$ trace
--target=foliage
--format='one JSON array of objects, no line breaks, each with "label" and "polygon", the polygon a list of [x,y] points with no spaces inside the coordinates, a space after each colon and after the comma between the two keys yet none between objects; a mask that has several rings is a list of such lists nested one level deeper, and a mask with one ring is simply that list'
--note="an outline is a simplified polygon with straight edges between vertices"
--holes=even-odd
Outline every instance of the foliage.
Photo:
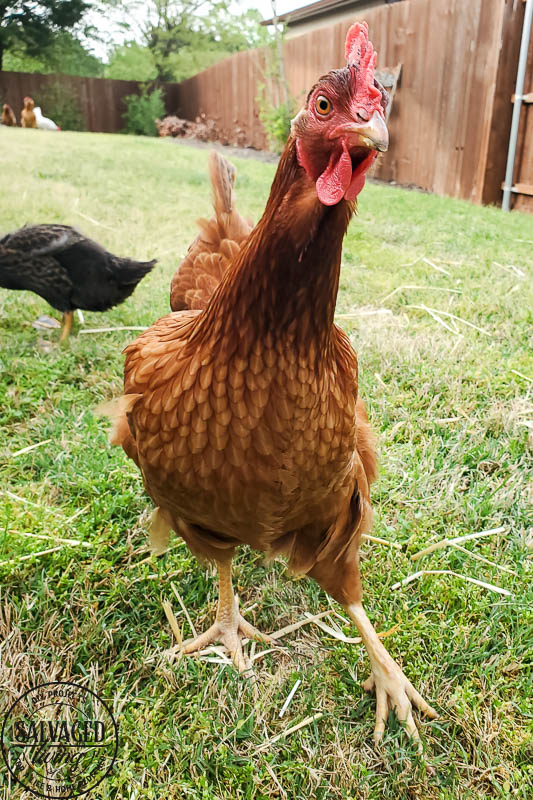
[{"label": "foliage", "polygon": [[[245,50],[268,43],[271,38],[266,28],[260,26],[261,15],[256,9],[250,9],[241,14],[230,13],[227,2],[191,0],[152,0],[148,3],[129,3],[144,20],[136,41],[144,41],[144,47],[127,45],[125,53],[121,47],[111,53],[109,75],[117,78],[116,61],[121,62],[120,77],[132,78],[139,72],[162,81],[180,81],[190,76],[239,50]],[[133,12],[129,7],[128,16]]]},{"label": "foliage", "polygon": [[6,70],[41,74],[56,73],[88,77],[102,77],[104,66],[100,60],[86,49],[82,43],[74,35],[67,31],[62,31],[52,37],[49,45],[43,47],[36,56],[30,56],[26,51],[19,48],[10,49],[4,53],[3,68]]},{"label": "foliage", "polygon": [[125,131],[130,134],[150,136],[157,136],[157,131],[155,124],[155,119],[160,118],[165,114],[165,105],[162,96],[162,89],[158,88],[150,91],[148,86],[143,86],[142,91],[140,95],[133,94],[125,97],[127,109],[124,115],[126,122]]},{"label": "foliage", "polygon": [[43,49],[49,46],[59,31],[66,30],[71,30],[79,24],[90,5],[86,0],[37,0],[33,4],[24,0],[3,0],[0,4],[0,69],[2,69],[3,53],[8,49],[16,53],[21,53],[38,59]]},{"label": "foliage", "polygon": [[295,105],[292,99],[274,104],[272,100],[268,98],[264,84],[260,85],[257,100],[259,111],[259,116],[266,132],[270,148],[274,152],[280,153],[285,145],[290,132],[291,121],[295,113]]},{"label": "foliage", "polygon": [[68,130],[79,131],[84,130],[86,126],[84,117],[81,109],[77,93],[62,83],[55,83],[39,92],[34,98],[36,105],[40,105],[44,116],[51,118],[54,122],[64,130]]},{"label": "foliage", "polygon": [[134,80],[143,82],[155,79],[157,75],[157,71],[151,51],[146,47],[134,41],[130,41],[122,45],[115,47],[110,54],[108,64],[105,68],[105,78],[127,80]]},{"label": "foliage", "polygon": [[[5,232],[31,220],[75,224],[113,252],[139,259],[159,257],[158,265],[127,302],[103,314],[85,312],[87,328],[118,328],[115,332],[74,336],[66,348],[57,345],[59,331],[36,331],[30,323],[42,313],[60,317],[37,295],[0,289],[0,638],[2,642],[0,712],[28,686],[60,678],[88,685],[116,709],[121,745],[115,768],[93,794],[100,800],[135,797],[139,800],[350,800],[531,800],[531,647],[533,602],[526,541],[529,518],[531,395],[531,362],[532,217],[367,181],[345,241],[337,311],[360,355],[360,387],[380,442],[380,476],[373,492],[376,536],[401,544],[401,550],[367,542],[363,546],[363,587],[369,615],[381,632],[392,629],[386,645],[424,697],[442,711],[439,721],[422,724],[428,766],[415,755],[399,725],[389,727],[382,748],[371,744],[376,700],[361,690],[370,666],[362,646],[337,641],[311,624],[283,638],[279,647],[253,662],[257,686],[222,664],[164,652],[175,644],[161,602],[170,601],[185,639],[192,634],[170,585],[173,581],[199,632],[213,622],[218,598],[211,569],[198,564],[176,536],[166,556],[150,558],[143,512],[150,506],[137,467],[107,441],[107,426],[92,410],[123,390],[123,348],[138,334],[119,327],[148,325],[168,311],[168,286],[178,261],[198,232],[193,220],[211,214],[206,151],[159,140],[101,134],[31,135],[19,129],[1,130],[0,167],[3,179],[0,214]],[[235,565],[235,583],[246,619],[268,632],[303,619],[304,612],[343,611],[309,580],[293,581],[278,560],[265,566],[263,556],[241,548]],[[274,177],[272,164],[237,158],[236,208],[257,220]],[[508,573],[449,547],[414,563],[410,556],[433,541],[500,526],[507,532],[465,544],[468,549],[517,573]],[[446,568],[508,588],[514,596],[502,597],[450,575],[430,575],[394,591],[391,585],[421,568]],[[425,305],[455,314],[489,331],[489,337],[457,321],[459,336],[413,305]],[[263,742],[318,711],[325,717],[260,751]],[[0,795],[19,800],[29,795],[0,768]],[[303,681],[283,719],[278,714],[297,678]],[[346,636],[356,636],[351,627],[333,616]],[[432,270],[424,257],[451,273]]]},{"label": "foliage", "polygon": [[260,24],[263,18],[260,12],[256,8],[248,9],[240,14],[234,14],[222,3],[217,3],[211,13],[198,19],[199,30],[206,38],[210,38],[212,42],[218,44],[220,48],[229,52],[234,52],[266,46],[270,44],[272,40],[271,35],[266,27]]},{"label": "foliage", "polygon": [[[274,152],[281,152],[289,135],[291,122],[296,110],[296,102],[291,96],[286,78],[283,51],[284,30],[276,24],[269,49],[265,51],[266,58],[265,73],[268,83],[259,85],[256,99],[259,109],[259,115],[264,127],[270,147]],[[275,12],[274,1],[272,7]]]},{"label": "foliage", "polygon": [[177,52],[170,54],[166,61],[167,74],[170,80],[180,82],[206,69],[224,58],[233,54],[229,51],[224,51],[219,48],[201,47],[196,44],[192,45],[185,45]]}]

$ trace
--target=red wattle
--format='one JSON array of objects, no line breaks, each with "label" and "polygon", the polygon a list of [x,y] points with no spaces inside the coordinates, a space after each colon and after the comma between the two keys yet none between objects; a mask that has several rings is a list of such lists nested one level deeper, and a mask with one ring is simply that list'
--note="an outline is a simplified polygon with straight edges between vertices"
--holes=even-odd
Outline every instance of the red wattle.
[{"label": "red wattle", "polygon": [[377,151],[372,151],[353,173],[350,184],[344,196],[346,200],[353,201],[362,190],[364,186],[367,172],[372,165],[377,155]]},{"label": "red wattle", "polygon": [[342,143],[342,154],[339,156],[338,152],[332,153],[328,166],[320,176],[316,182],[316,188],[318,197],[321,203],[328,206],[334,205],[340,202],[349,188],[352,180],[352,161],[344,140]]}]

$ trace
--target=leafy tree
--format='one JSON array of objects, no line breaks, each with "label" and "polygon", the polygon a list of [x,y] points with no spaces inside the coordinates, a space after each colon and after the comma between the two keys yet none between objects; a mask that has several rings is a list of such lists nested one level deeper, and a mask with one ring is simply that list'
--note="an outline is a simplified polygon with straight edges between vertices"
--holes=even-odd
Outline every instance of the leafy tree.
[{"label": "leafy tree", "polygon": [[172,67],[172,59],[184,48],[192,45],[201,46],[198,35],[198,21],[197,12],[203,7],[211,7],[216,4],[202,0],[152,0],[144,30],[145,41],[153,56],[157,71],[158,80],[170,81],[175,79]]},{"label": "leafy tree", "polygon": [[157,70],[152,53],[146,46],[140,45],[135,40],[114,48],[110,55],[108,64],[105,69],[105,77],[109,78],[125,80],[135,80],[143,82],[152,80],[157,77]]},{"label": "leafy tree", "polygon": [[[248,49],[269,43],[269,32],[259,25],[262,16],[254,9],[237,16],[228,10],[229,4],[228,0],[151,0],[140,3],[128,2],[130,17],[134,8],[134,16],[144,17],[139,36],[150,53],[155,69],[155,78],[160,81],[182,80],[205,68],[236,51]],[[140,66],[141,52],[131,48],[127,55],[135,62],[136,69]],[[110,64],[114,68],[115,57],[113,53]],[[121,53],[122,63],[126,62],[125,53]],[[144,56],[144,67],[148,62]]]},{"label": "leafy tree", "polygon": [[89,7],[89,3],[84,0],[36,0],[32,2],[25,0],[0,0],[0,69],[2,69],[3,55],[6,50],[24,53],[33,58],[38,58],[44,48],[51,44],[55,35],[60,31],[73,29],[78,24]]},{"label": "leafy tree", "polygon": [[243,13],[238,15],[231,13],[225,5],[221,3],[214,8],[212,13],[200,19],[200,32],[223,50],[234,52],[270,45],[272,41],[272,37],[266,27],[260,25],[263,17],[257,9],[249,9]]},{"label": "leafy tree", "polygon": [[31,57],[25,52],[18,49],[8,50],[4,53],[3,66],[5,70],[24,72],[35,72],[43,74],[56,73],[89,77],[99,77],[103,75],[104,67],[101,61],[89,52],[76,37],[67,31],[62,31],[54,36],[50,44],[41,50],[37,57]]}]

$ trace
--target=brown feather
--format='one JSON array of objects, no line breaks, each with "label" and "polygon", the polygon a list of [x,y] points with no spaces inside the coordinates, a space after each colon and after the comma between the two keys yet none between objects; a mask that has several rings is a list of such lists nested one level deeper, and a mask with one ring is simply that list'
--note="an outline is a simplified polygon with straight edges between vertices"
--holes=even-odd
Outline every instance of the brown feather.
[{"label": "brown feather", "polygon": [[215,215],[211,220],[201,219],[197,221],[200,232],[172,279],[171,285],[170,304],[173,311],[188,309],[205,309],[210,299],[226,270],[248,236],[253,226],[238,213],[233,206],[233,189],[236,171],[232,164],[214,150],[210,155],[209,166]]}]

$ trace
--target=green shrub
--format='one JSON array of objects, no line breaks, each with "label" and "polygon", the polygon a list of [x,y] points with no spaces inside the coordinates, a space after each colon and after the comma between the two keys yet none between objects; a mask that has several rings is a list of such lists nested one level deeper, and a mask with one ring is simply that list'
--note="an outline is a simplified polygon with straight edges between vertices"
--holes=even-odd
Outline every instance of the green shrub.
[{"label": "green shrub", "polygon": [[162,97],[162,88],[157,88],[150,92],[147,86],[144,86],[140,95],[133,94],[124,97],[127,109],[124,115],[126,122],[125,132],[131,134],[153,136],[157,136],[157,129],[155,123],[155,119],[160,118],[165,115],[165,106]]},{"label": "green shrub", "polygon": [[60,83],[51,84],[51,85],[34,96],[35,105],[41,107],[43,115],[51,119],[64,130],[70,130],[81,131],[86,129],[86,124],[77,93],[70,88]]},{"label": "green shrub", "polygon": [[295,114],[295,102],[291,97],[285,102],[274,103],[272,99],[268,97],[265,86],[261,84],[257,100],[259,111],[259,116],[266,133],[270,149],[274,152],[280,153],[283,149],[290,132],[291,121]]}]

